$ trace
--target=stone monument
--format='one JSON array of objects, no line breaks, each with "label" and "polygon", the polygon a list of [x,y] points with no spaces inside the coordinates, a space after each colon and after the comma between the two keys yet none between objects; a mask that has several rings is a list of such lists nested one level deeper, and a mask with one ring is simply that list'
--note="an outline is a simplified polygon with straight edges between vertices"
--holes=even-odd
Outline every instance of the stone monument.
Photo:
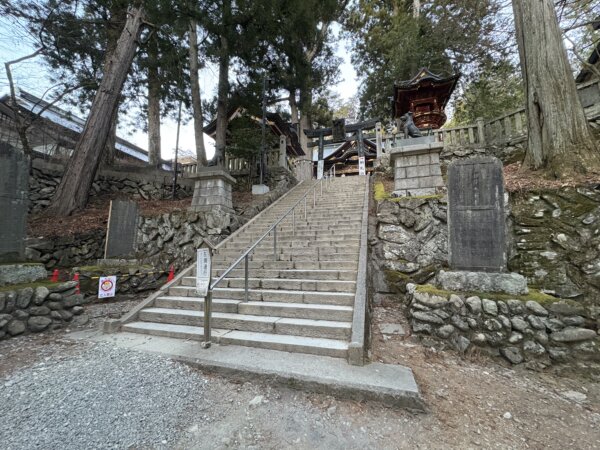
[{"label": "stone monument", "polygon": [[138,209],[136,203],[131,201],[113,200],[110,204],[110,208],[104,258],[105,260],[124,259],[133,257],[135,253],[135,249],[137,230]]},{"label": "stone monument", "polygon": [[454,291],[477,291],[504,292],[515,295],[527,293],[527,286],[525,278],[519,274],[506,272],[506,253],[503,166],[497,158],[484,156],[470,158],[453,162],[448,168],[448,199],[449,263],[452,271],[438,273],[438,281],[443,289]]},{"label": "stone monument", "polygon": [[191,176],[195,181],[195,187],[192,202],[190,209],[194,211],[205,212],[216,212],[233,213],[232,194],[232,187],[235,183],[235,179],[226,171],[222,167],[214,166],[213,167],[199,168],[197,173]]},{"label": "stone monument", "polygon": [[23,261],[25,253],[26,222],[28,203],[28,187],[29,167],[28,158],[19,150],[5,143],[0,143],[0,211],[3,211],[0,215],[0,262],[12,262]]},{"label": "stone monument", "polygon": [[443,148],[443,143],[435,141],[435,136],[426,136],[399,140],[396,146],[390,150],[391,162],[394,172],[395,187],[393,192],[398,196],[418,196],[435,194],[437,189],[444,186],[440,163],[440,153]]}]

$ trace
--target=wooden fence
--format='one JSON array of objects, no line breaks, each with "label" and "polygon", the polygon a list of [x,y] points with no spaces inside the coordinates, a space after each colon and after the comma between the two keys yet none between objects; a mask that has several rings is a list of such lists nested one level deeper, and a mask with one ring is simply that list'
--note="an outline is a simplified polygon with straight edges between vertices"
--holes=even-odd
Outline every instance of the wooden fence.
[{"label": "wooden fence", "polygon": [[[233,157],[225,156],[225,168],[232,176],[241,175],[249,175],[250,162],[245,158],[239,157]],[[275,149],[267,152],[266,158],[267,160],[267,167],[279,167],[279,149]],[[181,166],[183,174],[187,174],[191,175],[196,173],[198,169],[197,163],[193,163],[191,164],[186,164]]]}]

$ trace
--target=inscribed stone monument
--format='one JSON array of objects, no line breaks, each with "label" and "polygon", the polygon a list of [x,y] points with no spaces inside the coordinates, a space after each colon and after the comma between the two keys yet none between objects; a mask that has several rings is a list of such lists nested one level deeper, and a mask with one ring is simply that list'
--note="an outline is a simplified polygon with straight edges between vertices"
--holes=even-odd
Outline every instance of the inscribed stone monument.
[{"label": "inscribed stone monument", "polygon": [[476,157],[454,162],[448,168],[449,230],[449,262],[452,269],[459,270],[501,272],[506,271],[505,238],[504,194],[502,164],[498,159],[491,157]]},{"label": "inscribed stone monument", "polygon": [[526,280],[521,274],[506,272],[505,229],[503,172],[502,162],[492,157],[475,157],[451,163],[448,170],[448,201],[449,259],[451,271],[440,271],[437,276],[437,281],[442,289],[450,291],[466,291],[499,292],[515,295],[522,295],[528,292]]},{"label": "inscribed stone monument", "polygon": [[19,150],[5,143],[0,143],[0,212],[0,262],[15,262],[24,260],[26,229],[26,222],[28,202],[28,183],[29,169],[28,158]]},{"label": "inscribed stone monument", "polygon": [[117,258],[126,258],[132,256],[135,252],[135,244],[137,229],[138,208],[136,203],[131,201],[113,200],[110,205],[110,209],[104,259]]}]

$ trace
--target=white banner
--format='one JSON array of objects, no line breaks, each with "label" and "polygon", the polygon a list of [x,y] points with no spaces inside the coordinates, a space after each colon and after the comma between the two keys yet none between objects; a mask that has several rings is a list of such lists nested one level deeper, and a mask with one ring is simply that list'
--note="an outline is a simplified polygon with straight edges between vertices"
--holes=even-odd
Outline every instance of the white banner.
[{"label": "white banner", "polygon": [[105,277],[100,277],[99,279],[98,298],[109,298],[115,296],[116,288],[116,282],[117,276],[107,276]]},{"label": "white banner", "polygon": [[197,261],[196,284],[196,290],[198,295],[202,296],[206,296],[207,294],[210,281],[211,271],[211,259],[210,250],[207,248],[202,248],[197,250]]},{"label": "white banner", "polygon": [[320,160],[318,161],[317,174],[317,180],[319,180],[323,178],[324,170],[324,160]]},{"label": "white banner", "polygon": [[366,168],[365,157],[360,157],[359,160],[359,175],[366,175]]}]

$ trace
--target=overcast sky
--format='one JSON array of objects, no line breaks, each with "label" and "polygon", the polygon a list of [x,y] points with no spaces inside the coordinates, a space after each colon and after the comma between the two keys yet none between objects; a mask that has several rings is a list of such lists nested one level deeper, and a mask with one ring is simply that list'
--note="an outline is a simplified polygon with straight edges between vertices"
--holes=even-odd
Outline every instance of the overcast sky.
[{"label": "overcast sky", "polygon": [[[0,61],[2,65],[0,72],[0,95],[9,93],[8,83],[4,69],[4,62],[16,59],[31,53],[35,48],[35,41],[19,26],[11,23],[4,19],[0,18]],[[47,70],[40,57],[21,63],[13,68],[13,76],[18,86],[31,93],[38,96],[43,95],[50,86]],[[358,88],[356,73],[352,67],[346,41],[342,39],[336,39],[337,45],[336,54],[344,61],[340,68],[342,82],[331,88],[343,99],[347,99],[353,96]],[[176,121],[166,117],[162,122],[161,130],[162,158],[171,159],[174,154],[176,138]],[[211,98],[216,91],[217,70],[210,66],[201,72],[200,85],[203,98]],[[134,143],[147,150],[147,134],[140,130],[131,130],[120,126],[118,132],[119,136]],[[190,120],[188,124],[181,126],[179,149],[194,151],[194,137],[193,124]],[[206,136],[205,140],[209,158],[213,156],[214,149],[212,139]],[[334,31],[339,34],[339,27]]]}]

